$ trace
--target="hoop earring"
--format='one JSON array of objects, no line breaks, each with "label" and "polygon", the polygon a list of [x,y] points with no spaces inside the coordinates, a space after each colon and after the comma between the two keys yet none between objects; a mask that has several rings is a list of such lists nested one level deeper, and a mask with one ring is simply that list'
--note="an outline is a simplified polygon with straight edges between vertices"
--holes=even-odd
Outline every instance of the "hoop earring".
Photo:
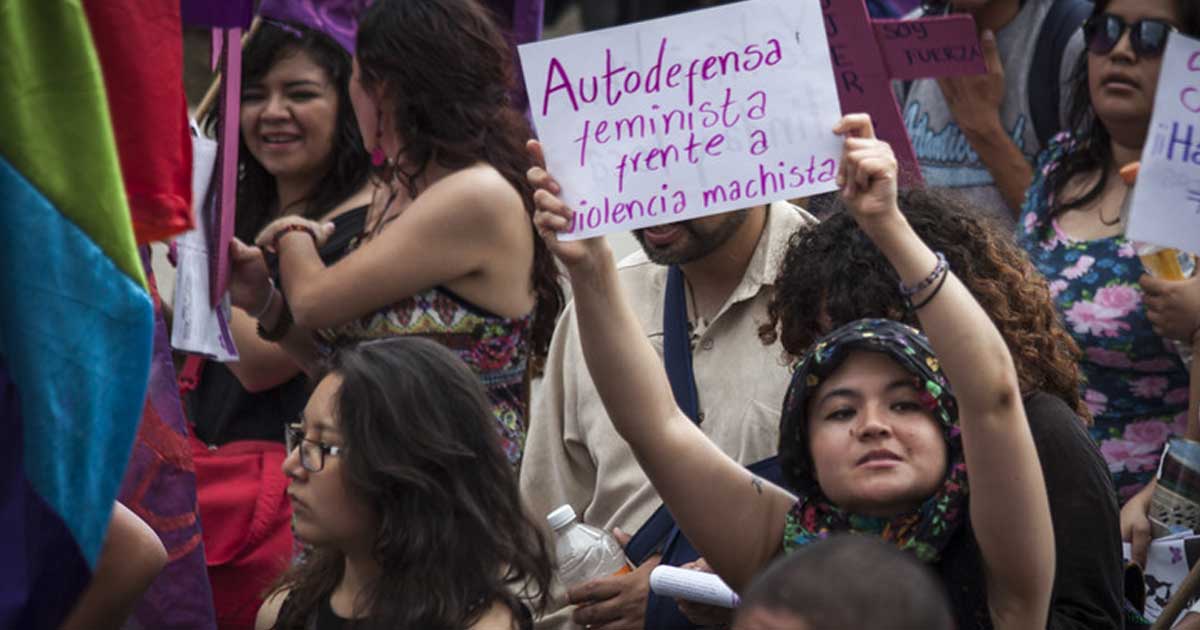
[{"label": "hoop earring", "polygon": [[377,125],[375,137],[376,142],[371,152],[371,164],[376,167],[383,166],[387,161],[387,157],[382,145],[382,113],[377,111]]}]

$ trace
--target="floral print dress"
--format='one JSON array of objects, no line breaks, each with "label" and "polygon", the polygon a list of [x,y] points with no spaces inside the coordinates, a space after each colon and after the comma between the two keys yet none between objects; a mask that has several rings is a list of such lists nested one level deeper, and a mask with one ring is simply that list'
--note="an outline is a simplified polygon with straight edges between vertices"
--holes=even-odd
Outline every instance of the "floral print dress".
[{"label": "floral print dress", "polygon": [[1090,430],[1105,458],[1122,503],[1152,479],[1166,439],[1185,432],[1188,397],[1188,373],[1169,342],[1154,333],[1142,307],[1142,292],[1137,280],[1144,271],[1131,243],[1121,236],[1079,242],[1062,232],[1056,220],[1047,220],[1054,196],[1045,178],[1058,167],[1065,152],[1075,144],[1069,134],[1059,134],[1041,154],[1018,224],[1017,239],[1047,280],[1066,327],[1084,352],[1081,368],[1085,378],[1083,396],[1096,421]]}]

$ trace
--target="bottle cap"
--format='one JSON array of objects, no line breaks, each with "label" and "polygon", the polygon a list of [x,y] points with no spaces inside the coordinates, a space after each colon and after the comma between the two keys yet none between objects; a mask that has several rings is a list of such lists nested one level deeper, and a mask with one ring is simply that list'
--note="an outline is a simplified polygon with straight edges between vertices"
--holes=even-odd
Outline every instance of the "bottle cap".
[{"label": "bottle cap", "polygon": [[547,520],[550,526],[556,530],[576,520],[577,514],[569,504],[558,507],[547,515]]}]

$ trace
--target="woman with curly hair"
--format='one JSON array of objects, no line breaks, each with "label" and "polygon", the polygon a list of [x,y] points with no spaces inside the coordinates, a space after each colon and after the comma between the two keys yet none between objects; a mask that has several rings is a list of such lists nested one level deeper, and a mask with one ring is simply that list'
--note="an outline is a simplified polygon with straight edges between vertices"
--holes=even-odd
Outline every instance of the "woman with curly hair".
[{"label": "woman with curly hair", "polygon": [[[475,0],[378,0],[361,15],[350,91],[359,127],[385,191],[371,203],[365,227],[344,259],[327,267],[317,255],[331,228],[299,217],[285,217],[267,226],[256,238],[257,248],[235,244],[234,265],[246,304],[260,314],[261,336],[280,343],[308,365],[330,348],[363,340],[414,334],[434,338],[456,351],[485,383],[506,452],[514,467],[520,464],[526,427],[527,366],[530,358],[545,355],[563,299],[552,257],[533,232],[531,190],[523,175],[531,164],[522,144],[531,132],[525,119],[508,101],[514,78],[511,52],[492,16]],[[266,279],[261,249],[279,252],[282,296]]]},{"label": "woman with curly hair", "polygon": [[297,424],[289,426],[287,472],[296,533],[312,547],[284,577],[260,610],[255,627],[259,630],[333,630],[350,626],[364,630],[449,630],[529,628],[532,618],[517,593],[541,606],[545,604],[552,574],[550,546],[543,533],[522,507],[515,475],[500,444],[489,405],[478,378],[449,350],[431,340],[409,337],[366,342],[334,352]]},{"label": "woman with curly hair", "polygon": [[1129,190],[1117,169],[1140,158],[1148,132],[1163,54],[1170,31],[1200,36],[1200,4],[1192,0],[1098,0],[1084,28],[1087,51],[1075,70],[1070,132],[1056,137],[1041,154],[1018,224],[1018,241],[1050,283],[1051,291],[1069,329],[1085,353],[1081,364],[1086,379],[1085,400],[1096,419],[1091,431],[1109,465],[1122,503],[1122,533],[1134,543],[1133,558],[1142,563],[1149,530],[1146,514],[1153,489],[1152,480],[1166,439],[1186,433],[1189,377],[1179,356],[1156,330],[1144,307],[1151,303],[1139,282],[1144,272],[1131,243],[1125,239],[1121,208]]},{"label": "woman with curly hair", "polygon": [[[1078,348],[1060,323],[1045,280],[1006,233],[951,196],[924,190],[910,190],[899,193],[900,210],[917,235],[933,249],[943,253],[949,265],[997,327],[1012,355],[1027,415],[1043,467],[1056,539],[1069,544],[1058,544],[1055,595],[1046,628],[1122,628],[1122,577],[1118,508],[1106,465],[1086,432],[1082,418],[1090,418],[1079,394]],[[897,289],[899,279],[892,266],[848,212],[838,212],[827,221],[793,234],[775,282],[775,296],[768,309],[770,319],[759,331],[765,343],[779,339],[786,352],[799,357],[819,338],[840,325],[865,317],[894,319],[918,326],[917,316]]]}]

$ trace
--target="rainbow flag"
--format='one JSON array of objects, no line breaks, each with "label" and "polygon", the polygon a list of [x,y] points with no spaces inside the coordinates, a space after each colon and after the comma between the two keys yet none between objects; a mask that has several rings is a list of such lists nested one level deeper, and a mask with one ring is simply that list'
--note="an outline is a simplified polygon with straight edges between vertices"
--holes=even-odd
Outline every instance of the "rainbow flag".
[{"label": "rainbow flag", "polygon": [[102,77],[83,8],[78,1],[8,0],[0,3],[0,146],[0,222],[5,228],[0,250],[0,436],[0,591],[0,628],[55,628],[65,618],[92,574],[143,409],[152,350],[153,308],[135,244]]}]

